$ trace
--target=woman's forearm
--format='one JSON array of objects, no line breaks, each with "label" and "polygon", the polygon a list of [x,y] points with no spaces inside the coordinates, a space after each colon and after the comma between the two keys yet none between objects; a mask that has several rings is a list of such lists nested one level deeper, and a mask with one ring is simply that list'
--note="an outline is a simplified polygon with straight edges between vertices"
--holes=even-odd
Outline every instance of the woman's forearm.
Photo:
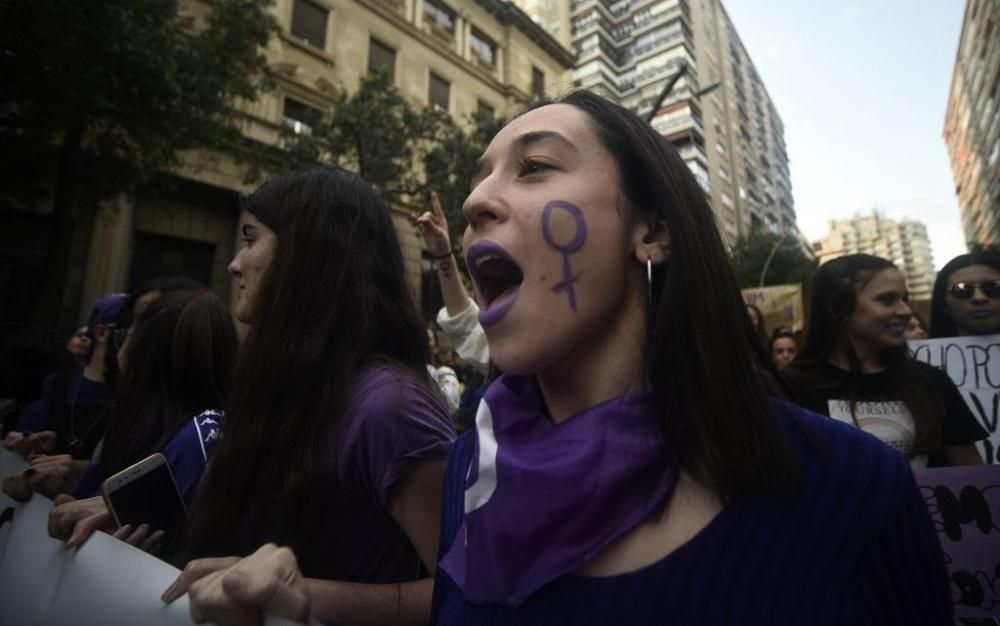
[{"label": "woman's forearm", "polygon": [[424,625],[429,620],[433,587],[433,578],[427,578],[418,581],[388,584],[360,584],[317,579],[307,579],[310,595],[312,617],[316,620],[335,622],[338,626],[393,625]]},{"label": "woman's forearm", "polygon": [[453,253],[447,257],[434,261],[445,306],[450,316],[454,316],[462,312],[468,307],[470,299],[461,280]]},{"label": "woman's forearm", "polygon": [[979,465],[984,463],[978,449],[974,443],[953,446],[944,446],[942,450],[945,459],[950,466]]}]

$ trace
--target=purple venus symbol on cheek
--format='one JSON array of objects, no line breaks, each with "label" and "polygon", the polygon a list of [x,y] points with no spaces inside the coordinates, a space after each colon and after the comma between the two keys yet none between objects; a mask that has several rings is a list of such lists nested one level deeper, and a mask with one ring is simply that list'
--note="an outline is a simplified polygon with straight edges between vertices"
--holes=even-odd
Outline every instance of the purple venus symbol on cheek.
[{"label": "purple venus symbol on cheek", "polygon": [[[542,217],[543,234],[547,243],[552,247],[563,254],[563,278],[551,288],[554,293],[566,292],[568,297],[571,309],[576,313],[577,307],[574,283],[579,277],[582,271],[573,276],[569,255],[580,249],[586,240],[586,224],[582,213],[579,208],[569,202],[561,201],[551,201],[544,207]],[[572,238],[567,242],[562,243],[558,241],[553,233],[552,224],[553,214],[558,210],[564,211],[572,217],[574,222]]]}]

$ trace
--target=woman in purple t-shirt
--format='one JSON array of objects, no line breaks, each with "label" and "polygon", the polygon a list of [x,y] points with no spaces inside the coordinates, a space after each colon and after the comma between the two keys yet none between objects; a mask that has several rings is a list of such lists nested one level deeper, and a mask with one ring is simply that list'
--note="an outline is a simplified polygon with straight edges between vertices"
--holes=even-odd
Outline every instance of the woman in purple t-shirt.
[{"label": "woman in purple t-shirt", "polygon": [[[557,103],[540,103],[501,129],[477,163],[466,202],[465,260],[473,279],[492,361],[504,372],[484,393],[473,430],[456,441],[447,466],[443,493],[441,549],[431,622],[439,625],[772,624],[940,624],[952,622],[944,558],[907,462],[865,434],[770,398],[764,368],[777,378],[751,326],[714,215],[701,186],[667,140],[633,113],[594,94],[576,91]],[[309,593],[287,553],[272,547],[259,551],[222,581],[222,595],[192,596],[192,607],[226,623],[239,623],[239,615],[216,612],[227,603],[304,620]]]},{"label": "woman in purple t-shirt", "polygon": [[[273,178],[245,199],[241,229],[244,245],[228,267],[240,290],[234,315],[250,327],[237,370],[222,437],[192,511],[191,556],[198,557],[163,597],[170,602],[190,587],[191,596],[212,592],[239,555],[248,555],[269,542],[290,547],[309,582],[314,617],[338,622],[420,623],[428,618],[439,527],[440,491],[445,460],[454,436],[446,410],[433,392],[425,367],[428,357],[424,323],[416,311],[406,282],[402,255],[387,205],[361,177],[337,168],[319,168]],[[194,613],[195,620],[212,616]]]}]

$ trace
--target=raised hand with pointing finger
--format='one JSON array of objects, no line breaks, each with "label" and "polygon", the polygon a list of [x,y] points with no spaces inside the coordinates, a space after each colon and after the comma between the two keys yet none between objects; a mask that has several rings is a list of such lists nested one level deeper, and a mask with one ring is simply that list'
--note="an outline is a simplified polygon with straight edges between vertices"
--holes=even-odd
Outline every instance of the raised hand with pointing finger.
[{"label": "raised hand with pointing finger", "polygon": [[437,192],[431,192],[432,209],[416,216],[410,218],[424,239],[426,247],[433,257],[444,257],[451,253],[449,226]]},{"label": "raised hand with pointing finger", "polygon": [[431,197],[431,210],[410,218],[423,238],[437,271],[444,307],[437,315],[437,322],[450,340],[460,358],[482,370],[488,366],[489,356],[483,331],[478,321],[479,310],[468,294],[462,282],[452,251],[447,219],[438,195],[435,191]]}]

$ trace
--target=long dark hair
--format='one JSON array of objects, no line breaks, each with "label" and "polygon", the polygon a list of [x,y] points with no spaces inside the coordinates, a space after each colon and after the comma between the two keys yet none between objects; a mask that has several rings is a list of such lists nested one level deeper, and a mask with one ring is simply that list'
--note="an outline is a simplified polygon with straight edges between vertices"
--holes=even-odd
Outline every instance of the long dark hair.
[{"label": "long dark hair", "polygon": [[121,372],[101,455],[101,465],[106,478],[137,461],[152,450],[160,450],[180,428],[198,412],[208,409],[221,409],[229,391],[238,345],[235,327],[225,304],[214,294],[181,291],[163,295],[151,304],[134,323],[133,335],[128,343],[125,366]]},{"label": "long dark hair", "polygon": [[[893,263],[880,257],[866,254],[854,254],[837,258],[820,266],[813,278],[808,319],[804,339],[795,361],[783,372],[798,387],[817,389],[831,388],[839,384],[828,376],[826,367],[837,354],[845,354],[851,373],[862,373],[861,361],[848,336],[848,322],[856,306],[858,292],[877,274],[888,269],[897,269]],[[885,369],[886,393],[896,396],[905,404],[913,417],[916,430],[913,453],[924,453],[938,449],[941,439],[941,421],[945,410],[942,400],[932,393],[933,385],[906,346],[883,349],[879,355]],[[847,399],[853,416],[858,395],[854,390]]]},{"label": "long dark hair", "polygon": [[758,340],[761,344],[766,346],[769,345],[769,340],[768,331],[765,318],[760,309],[755,305],[747,303],[746,308],[748,312],[752,310],[756,314],[758,322],[756,326],[756,333]]},{"label": "long dark hair", "polygon": [[253,319],[238,366],[223,435],[194,508],[191,546],[193,556],[246,553],[269,541],[292,546],[306,574],[330,566],[321,562],[324,526],[337,509],[332,446],[356,376],[368,364],[387,361],[430,387],[425,367],[429,359],[425,325],[416,310],[405,277],[403,257],[388,207],[371,186],[356,175],[338,168],[324,167],[271,178],[245,200],[245,208],[277,234],[273,260],[261,280],[253,305]]},{"label": "long dark hair", "polygon": [[[636,210],[665,223],[671,236],[672,252],[668,262],[653,268],[649,347],[645,365],[667,445],[683,469],[724,498],[751,492],[785,495],[797,490],[802,476],[787,437],[770,400],[764,372],[774,380],[778,377],[751,323],[713,214],[704,192],[671,143],[627,109],[582,89],[559,100],[587,113],[602,144],[615,158],[624,194]],[[542,101],[531,108],[553,103]]]},{"label": "long dark hair", "polygon": [[957,256],[948,262],[937,275],[933,288],[931,306],[931,322],[929,330],[929,338],[951,337],[958,335],[958,328],[947,307],[946,298],[946,293],[950,276],[957,270],[976,265],[984,265],[1000,271],[1000,251],[995,247],[980,247],[976,246],[968,253]]}]

